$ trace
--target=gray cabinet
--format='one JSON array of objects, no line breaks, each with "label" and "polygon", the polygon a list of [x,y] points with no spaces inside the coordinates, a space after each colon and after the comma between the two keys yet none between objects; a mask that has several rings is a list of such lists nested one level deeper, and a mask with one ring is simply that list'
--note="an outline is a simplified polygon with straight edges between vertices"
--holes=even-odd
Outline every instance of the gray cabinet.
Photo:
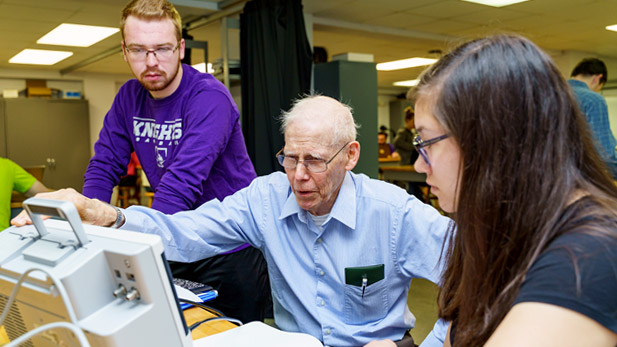
[{"label": "gray cabinet", "polygon": [[324,95],[329,96],[347,103],[352,107],[355,121],[362,126],[358,129],[358,140],[361,146],[361,153],[359,161],[353,171],[357,173],[363,173],[373,178],[378,178],[378,171],[377,120],[378,105],[377,100],[377,71],[374,63],[343,61],[334,61],[314,65],[315,90]]},{"label": "gray cabinet", "polygon": [[81,192],[83,184],[83,176],[90,157],[89,124],[88,105],[86,100],[38,99],[15,98],[17,99],[4,99],[0,116],[4,118],[4,129],[6,148],[6,156],[23,167],[28,167],[44,165],[45,169],[43,183],[48,187],[54,189],[72,187]]},{"label": "gray cabinet", "polygon": [[[401,128],[405,127],[405,108],[412,105],[409,100],[404,100],[398,99],[392,101],[389,103],[390,117],[390,129],[395,133]],[[394,140],[393,135],[389,140],[391,143]]]}]

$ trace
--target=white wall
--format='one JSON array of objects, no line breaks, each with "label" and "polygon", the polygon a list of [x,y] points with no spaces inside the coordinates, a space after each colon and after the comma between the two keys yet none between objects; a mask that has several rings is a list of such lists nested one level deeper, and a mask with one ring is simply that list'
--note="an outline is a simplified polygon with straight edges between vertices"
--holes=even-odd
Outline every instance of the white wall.
[{"label": "white wall", "polygon": [[609,89],[611,90],[606,90],[602,93],[605,98],[608,107],[610,127],[613,134],[617,136],[617,89]]},{"label": "white wall", "polygon": [[118,76],[88,74],[84,76],[84,94],[89,103],[90,128],[91,150],[91,154],[94,154],[93,146],[103,125],[104,118],[111,106],[115,97],[118,79],[128,80],[127,76],[120,77]]},{"label": "white wall", "polygon": [[393,95],[385,94],[378,94],[378,122],[377,120],[378,131],[380,126],[384,125],[390,129],[390,110],[389,103],[395,98]]}]

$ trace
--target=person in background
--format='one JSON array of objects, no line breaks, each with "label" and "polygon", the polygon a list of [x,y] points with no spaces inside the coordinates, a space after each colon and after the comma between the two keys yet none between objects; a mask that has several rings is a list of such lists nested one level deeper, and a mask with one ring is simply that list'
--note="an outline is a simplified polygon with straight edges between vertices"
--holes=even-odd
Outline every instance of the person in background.
[{"label": "person in background", "polygon": [[[414,111],[410,106],[404,109],[405,115],[405,127],[399,129],[394,140],[395,151],[400,155],[400,165],[411,165],[418,158],[418,154],[413,145],[413,141],[414,135],[412,131],[414,130]],[[396,184],[407,188],[408,193],[413,195],[421,201],[425,202],[425,196],[421,188],[426,185],[418,182],[393,182]]]},{"label": "person in background", "polygon": [[9,159],[0,157],[0,230],[4,230],[10,226],[11,207],[12,190],[22,193],[28,197],[32,197],[36,194],[49,191],[49,189],[42,183],[16,163]]},{"label": "person in background", "polygon": [[[452,321],[446,346],[616,346],[617,342],[617,188],[596,151],[585,122],[568,85],[551,59],[528,39],[515,36],[499,35],[472,41],[459,47],[439,60],[423,74],[417,87],[415,107],[418,136],[415,141],[421,155],[415,164],[417,170],[427,174],[427,180],[443,209],[453,213],[456,229],[451,235],[446,258],[448,262],[438,299],[441,317]],[[391,342],[382,341],[371,346],[394,346]]]},{"label": "person in background", "polygon": [[381,158],[400,158],[400,157],[397,152],[394,151],[394,146],[390,143],[387,142],[387,138],[388,136],[386,132],[379,132],[378,135],[378,157]]},{"label": "person in background", "polygon": [[[413,346],[413,340],[407,331],[414,326],[415,320],[406,303],[412,278],[425,278],[436,283],[441,273],[441,250],[450,220],[428,205],[422,203],[394,185],[351,172],[359,160],[360,146],[356,139],[356,125],[349,107],[331,98],[323,96],[311,96],[298,101],[281,119],[286,144],[276,156],[285,170],[255,179],[250,185],[221,201],[214,199],[194,210],[168,215],[138,205],[122,210],[82,196],[70,189],[39,197],[73,201],[84,221],[106,226],[119,225],[123,228],[162,236],[168,258],[183,261],[193,261],[226,251],[247,242],[263,251],[267,259],[273,294],[275,323],[281,330],[308,333],[329,346],[359,346],[375,339],[399,340],[400,346]],[[431,334],[423,341],[422,346],[442,346],[445,336],[445,324],[439,320]],[[23,214],[12,221],[18,226],[27,222],[27,216]],[[118,210],[125,219],[116,224]]]},{"label": "person in background", "polygon": [[577,64],[571,74],[571,78],[567,81],[574,92],[580,109],[585,116],[594,136],[597,150],[598,150],[606,163],[613,177],[617,179],[617,155],[616,150],[617,142],[611,130],[609,121],[608,108],[605,99],[599,94],[606,83],[607,79],[607,69],[605,64],[602,60],[595,58],[586,58]]},{"label": "person in background", "polygon": [[[113,188],[125,173],[132,151],[136,154],[155,194],[152,208],[167,213],[191,210],[212,199],[220,200],[249,184],[256,176],[246,148],[239,121],[239,113],[228,90],[212,75],[198,72],[190,66],[180,63],[184,56],[185,43],[181,35],[181,18],[172,4],[166,0],[133,0],[123,9],[121,23],[123,56],[136,78],[125,83],[121,88],[104,120],[104,124],[94,148],[95,152],[86,171],[83,194],[109,203]],[[170,263],[174,277],[207,284],[219,291],[219,297],[210,304],[227,315],[244,321],[263,320],[270,294],[265,261],[260,251],[245,244],[220,255],[192,263]]]},{"label": "person in background", "polygon": [[401,165],[408,165],[413,164],[418,155],[416,151],[413,146],[413,138],[414,136],[412,132],[414,128],[414,111],[410,106],[404,109],[405,115],[405,127],[399,129],[393,142],[396,152],[399,153],[401,160]]},{"label": "person in background", "polygon": [[[137,156],[135,152],[132,152],[127,168],[126,175],[122,176],[121,177],[118,184],[118,187],[127,187],[130,189],[124,194],[128,194],[127,199],[127,206],[122,206],[123,207],[128,207],[128,205],[139,204],[141,199],[140,192],[140,187],[138,187],[138,173],[137,169],[140,165]],[[120,199],[120,190],[118,193],[118,199]],[[119,203],[118,206],[121,206]]]}]

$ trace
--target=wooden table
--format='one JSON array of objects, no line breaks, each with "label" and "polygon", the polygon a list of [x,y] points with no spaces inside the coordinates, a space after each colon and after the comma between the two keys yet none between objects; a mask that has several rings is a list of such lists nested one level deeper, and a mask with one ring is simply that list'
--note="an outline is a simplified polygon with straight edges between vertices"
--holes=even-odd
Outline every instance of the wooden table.
[{"label": "wooden table", "polygon": [[[195,340],[218,333],[234,328],[236,325],[230,322],[223,320],[217,320],[208,322],[202,324],[191,332],[193,340]],[[186,320],[187,326],[189,326],[199,321],[214,317],[212,314],[200,308],[192,307],[184,310],[184,315]]]},{"label": "wooden table", "polygon": [[386,181],[395,181],[418,182],[425,182],[426,178],[426,174],[416,172],[413,165],[386,166],[381,166],[381,164],[379,168],[382,173],[382,179]]},{"label": "wooden table", "polygon": [[400,166],[400,158],[395,158],[389,157],[391,158],[378,158],[378,161],[379,167],[385,166],[389,167],[394,166]]},{"label": "wooden table", "polygon": [[[202,324],[191,332],[192,339],[195,340],[231,329],[237,326],[230,322],[223,320],[217,320]],[[192,307],[184,310],[184,314],[187,326],[189,326],[199,321],[213,317],[214,315],[200,308]],[[8,344],[9,340],[4,327],[0,327],[0,345]]]}]

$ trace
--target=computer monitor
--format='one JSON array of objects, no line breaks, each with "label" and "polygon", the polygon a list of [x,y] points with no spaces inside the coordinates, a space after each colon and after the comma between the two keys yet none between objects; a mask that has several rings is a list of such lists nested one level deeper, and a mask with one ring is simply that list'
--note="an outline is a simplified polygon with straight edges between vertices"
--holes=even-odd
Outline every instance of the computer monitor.
[{"label": "computer monitor", "polygon": [[[21,286],[4,323],[8,336],[12,340],[33,329],[55,321],[71,321],[71,309],[77,326],[82,330],[91,346],[192,346],[191,335],[180,309],[160,238],[154,235],[83,225],[72,203],[36,198],[24,201],[24,206],[35,224],[18,228],[12,227],[0,233],[0,313],[4,309],[19,277],[30,269],[40,269],[50,274],[39,271],[31,272]],[[36,335],[30,340],[32,346],[78,346],[78,340],[71,331],[66,329],[55,329]],[[69,309],[51,278],[57,278],[68,295]],[[57,218],[43,221],[40,215],[49,215]]]}]

